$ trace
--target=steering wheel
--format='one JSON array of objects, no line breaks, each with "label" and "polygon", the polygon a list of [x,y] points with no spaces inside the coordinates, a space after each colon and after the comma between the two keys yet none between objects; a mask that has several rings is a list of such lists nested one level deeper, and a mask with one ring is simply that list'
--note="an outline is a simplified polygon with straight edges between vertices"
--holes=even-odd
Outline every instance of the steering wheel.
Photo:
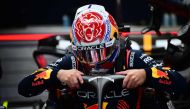
[{"label": "steering wheel", "polygon": [[123,81],[123,80],[125,76],[123,75],[101,75],[99,76],[83,76],[84,84],[90,86],[94,87],[95,88],[97,92],[98,104],[98,109],[102,109],[102,104],[105,92],[109,85],[119,82],[117,83],[121,83],[121,86]]}]

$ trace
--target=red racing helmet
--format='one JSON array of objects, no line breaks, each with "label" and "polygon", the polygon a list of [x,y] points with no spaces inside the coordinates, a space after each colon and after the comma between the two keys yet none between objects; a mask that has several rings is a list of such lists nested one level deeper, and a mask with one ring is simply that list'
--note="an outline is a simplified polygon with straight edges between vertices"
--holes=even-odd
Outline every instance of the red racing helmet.
[{"label": "red racing helmet", "polygon": [[104,7],[100,5],[90,4],[91,5],[86,5],[79,8],[76,13],[72,26],[71,40],[72,44],[72,49],[75,56],[81,63],[84,63],[90,65],[95,65],[104,63],[108,62],[109,63],[114,63],[117,56],[118,56],[119,52],[119,41],[118,39],[119,35],[118,31],[118,27],[113,17],[106,11]]}]

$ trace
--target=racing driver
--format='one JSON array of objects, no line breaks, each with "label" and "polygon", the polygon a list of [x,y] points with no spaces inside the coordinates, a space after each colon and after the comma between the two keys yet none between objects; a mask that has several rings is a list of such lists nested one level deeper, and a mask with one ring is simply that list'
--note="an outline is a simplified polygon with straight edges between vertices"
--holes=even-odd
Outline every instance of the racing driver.
[{"label": "racing driver", "polygon": [[[63,109],[67,108],[76,109],[97,109],[97,105],[96,96],[90,92],[84,91],[76,92],[84,82],[82,75],[90,75],[102,73],[121,75],[125,76],[121,85],[121,89],[116,89],[105,96],[102,109],[139,109],[141,104],[142,90],[145,87],[149,87],[153,88],[157,91],[169,93],[172,96],[179,94],[186,90],[186,81],[179,73],[172,69],[168,67],[163,67],[162,64],[157,63],[154,59],[141,51],[131,49],[127,47],[121,47],[121,38],[118,31],[118,27],[113,17],[107,12],[103,6],[94,4],[90,4],[81,7],[77,10],[72,26],[72,31],[70,36],[71,40],[72,48],[72,53],[64,54],[66,55],[44,68],[40,68],[33,73],[27,76],[20,82],[18,86],[18,90],[19,94],[26,97],[30,97],[35,96],[40,94],[47,89],[49,92],[49,96],[47,102],[47,106],[52,107],[52,109]],[[66,92],[59,92],[66,88],[68,92],[67,100],[61,100]],[[73,101],[68,108],[69,100]],[[119,93],[118,97],[116,95]]]}]

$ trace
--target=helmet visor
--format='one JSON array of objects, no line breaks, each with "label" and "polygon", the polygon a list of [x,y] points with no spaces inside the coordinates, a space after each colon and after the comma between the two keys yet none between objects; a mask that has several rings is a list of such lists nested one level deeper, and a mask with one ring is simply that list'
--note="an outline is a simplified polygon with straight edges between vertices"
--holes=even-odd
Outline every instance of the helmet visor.
[{"label": "helmet visor", "polygon": [[98,62],[102,62],[108,59],[109,59],[109,58],[117,47],[116,40],[113,38],[112,40],[104,44],[102,44],[94,46],[78,46],[78,47],[73,45],[73,47],[72,45],[73,51],[75,55],[79,61],[85,63],[94,64]]}]

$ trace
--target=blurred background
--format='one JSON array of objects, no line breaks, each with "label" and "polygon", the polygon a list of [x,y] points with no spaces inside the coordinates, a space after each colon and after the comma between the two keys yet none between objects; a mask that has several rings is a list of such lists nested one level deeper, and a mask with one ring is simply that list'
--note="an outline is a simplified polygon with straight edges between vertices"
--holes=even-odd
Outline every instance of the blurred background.
[{"label": "blurred background", "polygon": [[0,4],[1,4],[1,28],[5,28],[5,27],[9,28],[14,27],[25,27],[31,25],[58,25],[62,24],[63,16],[67,15],[70,20],[69,24],[73,20],[75,12],[76,12],[77,8],[85,4],[93,3],[98,4],[104,5],[107,11],[111,13],[115,18],[118,22],[122,23],[127,22],[125,23],[143,24],[147,23],[150,17],[148,13],[149,9],[148,5],[145,0],[138,1],[132,0],[82,0],[84,1],[78,0],[39,0],[27,0],[29,1],[21,0],[14,1],[10,0],[2,0]]},{"label": "blurred background", "polygon": [[[142,25],[147,25],[149,22],[151,18],[150,7],[147,0],[111,0],[82,0],[84,1],[78,0],[39,0],[15,0],[17,1],[9,0],[1,0],[0,2],[0,6],[1,10],[0,11],[1,15],[0,22],[0,27],[1,29],[10,28],[16,28],[25,27],[33,25],[60,25],[62,24],[65,17],[64,16],[68,17],[69,21],[69,25],[70,25],[74,17],[74,15],[78,7],[82,6],[82,5],[91,3],[104,5],[107,11],[111,13],[119,24],[123,24],[123,23],[127,24]],[[177,23],[185,23],[184,18],[182,21],[179,16],[176,17],[179,17],[173,20],[177,20]]]},{"label": "blurred background", "polygon": [[[33,56],[34,51],[38,49],[39,41],[40,40],[54,36],[63,36],[68,37],[70,27],[74,17],[77,8],[86,4],[99,4],[105,6],[105,8],[115,19],[118,25],[130,25],[130,32],[140,32],[144,28],[151,24],[152,15],[151,11],[151,7],[147,0],[1,0],[0,3],[0,102],[5,105],[8,103],[9,109],[38,109],[43,102],[47,99],[47,93],[46,91],[42,94],[38,96],[27,98],[20,96],[17,91],[17,86],[20,80],[38,68]],[[165,12],[161,18],[162,19],[161,26],[161,31],[168,32],[177,32],[180,27],[188,22],[188,19],[182,17],[171,13]],[[182,75],[190,75],[186,71],[182,71]],[[143,45],[139,44],[139,49],[143,49]],[[67,42],[59,42],[59,46]],[[158,47],[163,47],[166,51],[165,44]],[[49,60],[53,60],[54,58],[48,57]],[[141,35],[137,36],[141,38]]]}]

